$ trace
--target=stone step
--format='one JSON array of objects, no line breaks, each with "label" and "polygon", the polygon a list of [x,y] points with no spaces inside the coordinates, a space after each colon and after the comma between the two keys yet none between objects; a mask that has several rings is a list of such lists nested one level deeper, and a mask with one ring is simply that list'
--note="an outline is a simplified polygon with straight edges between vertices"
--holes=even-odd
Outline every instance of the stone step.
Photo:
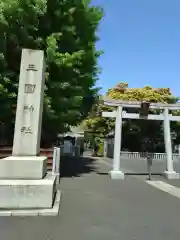
[{"label": "stone step", "polygon": [[56,176],[51,174],[52,173],[47,173],[47,174],[44,179],[37,180],[27,179],[21,180],[23,179],[14,179],[0,180],[0,209],[34,209],[41,208],[39,209],[48,208],[52,208],[52,206],[56,190]]}]

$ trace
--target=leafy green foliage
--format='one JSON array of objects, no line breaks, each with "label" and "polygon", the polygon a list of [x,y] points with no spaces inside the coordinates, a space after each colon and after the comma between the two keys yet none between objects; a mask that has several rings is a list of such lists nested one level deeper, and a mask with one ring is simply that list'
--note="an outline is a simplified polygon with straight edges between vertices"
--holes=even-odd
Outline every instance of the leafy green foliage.
[{"label": "leafy green foliage", "polygon": [[[155,151],[160,152],[164,151],[164,135],[162,126],[162,122],[158,121],[130,120],[123,120],[123,135],[122,148],[127,150],[128,149],[132,151],[142,151],[145,139],[153,143],[147,147],[149,151]],[[123,100],[156,102],[169,103],[175,103],[179,100],[172,95],[169,88],[161,88],[155,89],[149,86],[141,88],[128,88],[128,83],[120,83],[113,88],[108,90],[107,94],[104,96],[107,98]],[[86,127],[89,131],[97,133],[101,136],[105,136],[109,133],[114,131],[115,124],[114,119],[108,118],[101,118],[101,111],[112,111],[114,108],[105,106],[100,103],[93,106],[91,113],[89,117],[85,122]],[[176,143],[178,143],[180,138],[179,134],[180,130],[178,123],[172,123],[172,130],[176,131],[178,134],[176,139]],[[134,112],[134,109],[127,109],[128,112]],[[176,115],[180,114],[177,110]],[[153,113],[157,113],[154,110]]]},{"label": "leafy green foliage", "polygon": [[42,131],[43,143],[51,140],[56,136],[57,132],[62,132],[68,130],[69,126],[78,124],[88,113],[91,108],[92,101],[84,108],[82,107],[84,103],[83,98],[88,95],[92,100],[97,91],[95,85],[99,71],[97,60],[102,52],[97,50],[95,45],[98,38],[96,34],[100,20],[102,19],[103,13],[101,8],[95,7],[89,5],[90,1],[55,0],[3,0],[0,4],[0,102],[3,113],[0,117],[0,123],[5,125],[6,129],[10,129],[10,135],[12,137],[13,125],[16,107],[21,52],[22,48],[41,49],[45,51],[47,67],[46,70],[46,84],[44,106],[43,127]]}]

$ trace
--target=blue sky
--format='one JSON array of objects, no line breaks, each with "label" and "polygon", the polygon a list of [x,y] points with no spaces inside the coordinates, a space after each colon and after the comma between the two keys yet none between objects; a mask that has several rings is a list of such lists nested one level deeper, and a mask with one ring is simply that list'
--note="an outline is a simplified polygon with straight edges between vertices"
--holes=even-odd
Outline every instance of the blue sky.
[{"label": "blue sky", "polygon": [[113,87],[119,82],[128,82],[130,87],[142,87],[146,85],[150,85],[154,87],[170,87],[176,96],[180,96],[180,12],[180,0],[93,0],[93,4],[102,6],[105,12],[105,16],[100,25],[98,35],[101,39],[97,44],[97,48],[104,50],[104,53],[99,60],[99,64],[102,68],[102,72],[98,85],[102,87],[102,93],[106,92],[107,89]]}]

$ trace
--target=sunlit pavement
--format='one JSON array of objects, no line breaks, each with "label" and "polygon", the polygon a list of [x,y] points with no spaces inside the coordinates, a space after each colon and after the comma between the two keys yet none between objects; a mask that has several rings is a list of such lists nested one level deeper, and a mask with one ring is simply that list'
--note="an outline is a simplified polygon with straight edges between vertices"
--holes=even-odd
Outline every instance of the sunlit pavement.
[{"label": "sunlit pavement", "polygon": [[0,217],[0,231],[2,240],[33,240],[68,240],[72,239],[76,240],[101,240],[120,239],[129,240],[133,239],[142,240],[163,240],[180,240],[180,230],[179,226],[180,216],[180,199],[151,186],[145,182],[147,176],[126,176],[125,180],[110,180],[107,173],[110,169],[109,164],[105,164],[103,161],[86,158],[79,160],[69,160],[62,165],[62,179],[59,187],[63,191],[63,195],[61,204],[59,217],[27,217],[23,218],[13,217]]}]

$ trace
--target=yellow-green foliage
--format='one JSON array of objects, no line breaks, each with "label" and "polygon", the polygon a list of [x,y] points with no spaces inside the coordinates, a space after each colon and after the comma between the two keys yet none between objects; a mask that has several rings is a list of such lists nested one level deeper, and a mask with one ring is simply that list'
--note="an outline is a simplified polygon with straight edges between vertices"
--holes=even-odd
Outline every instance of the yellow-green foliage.
[{"label": "yellow-green foliage", "polygon": [[106,95],[107,96],[113,99],[129,100],[134,101],[141,101],[143,100],[151,102],[160,102],[164,103],[173,102],[175,99],[173,95],[171,93],[169,88],[153,88],[149,86],[146,86],[142,88],[128,88],[128,85],[125,83],[121,83],[119,84],[113,88],[109,89]]},{"label": "yellow-green foliage", "polygon": [[103,155],[104,153],[104,145],[101,141],[99,144],[98,155]]},{"label": "yellow-green foliage", "polygon": [[[128,88],[128,84],[126,83],[119,83],[113,88],[109,89],[105,95],[105,97],[114,99],[130,101],[145,101],[154,102],[171,103],[175,103],[177,100],[172,94],[169,88],[152,88],[151,86],[147,86],[140,88]],[[86,129],[88,129],[94,132],[99,132],[103,134],[101,135],[106,135],[108,132],[113,130],[114,126],[114,119],[108,118],[102,118],[100,113],[104,110],[105,111],[111,110],[111,108],[100,104],[98,106],[97,102],[93,109],[93,112],[85,122]]]}]

